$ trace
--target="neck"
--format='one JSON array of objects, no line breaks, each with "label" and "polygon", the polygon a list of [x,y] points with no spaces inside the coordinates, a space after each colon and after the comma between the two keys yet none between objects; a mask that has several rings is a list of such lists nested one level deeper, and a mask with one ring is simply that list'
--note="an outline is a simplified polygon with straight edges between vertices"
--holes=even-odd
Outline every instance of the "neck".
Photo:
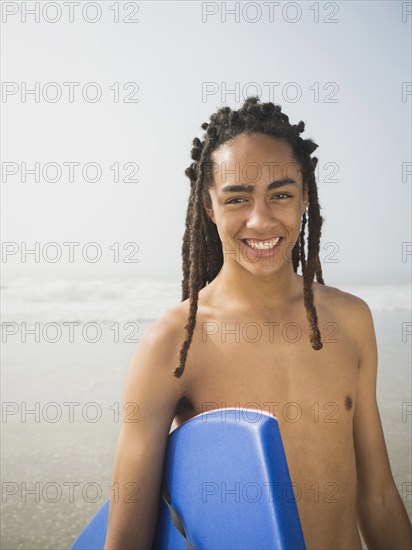
[{"label": "neck", "polygon": [[251,307],[258,310],[282,307],[301,296],[303,287],[303,277],[294,272],[292,264],[285,265],[283,270],[280,270],[273,274],[266,276],[258,276],[247,270],[237,262],[231,261],[225,261],[219,273],[209,286],[213,286],[217,297],[223,302],[228,305],[233,304]]}]

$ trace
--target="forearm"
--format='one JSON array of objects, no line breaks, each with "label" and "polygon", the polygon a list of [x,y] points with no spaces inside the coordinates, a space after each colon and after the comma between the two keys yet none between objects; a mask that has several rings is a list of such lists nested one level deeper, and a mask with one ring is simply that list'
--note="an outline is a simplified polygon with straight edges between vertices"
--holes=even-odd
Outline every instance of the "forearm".
[{"label": "forearm", "polygon": [[114,504],[120,507],[118,511],[114,506],[112,517],[109,517],[105,542],[103,550],[150,550],[152,540],[154,536],[153,522],[147,515],[147,510],[141,508],[139,504],[135,505],[131,503]]},{"label": "forearm", "polygon": [[369,550],[412,550],[412,526],[401,498],[395,484],[394,483],[392,489],[386,492],[384,498],[380,503],[366,498],[359,498],[357,506],[358,523],[365,541]]},{"label": "forearm", "polygon": [[151,548],[156,526],[159,501],[160,489],[157,482],[152,482],[150,478],[144,479],[143,475],[137,473],[147,471],[149,461],[153,462],[153,458],[148,451],[145,455],[139,447],[130,445],[129,450],[124,450],[115,457],[112,480],[112,488],[106,538],[104,550],[147,550]]}]

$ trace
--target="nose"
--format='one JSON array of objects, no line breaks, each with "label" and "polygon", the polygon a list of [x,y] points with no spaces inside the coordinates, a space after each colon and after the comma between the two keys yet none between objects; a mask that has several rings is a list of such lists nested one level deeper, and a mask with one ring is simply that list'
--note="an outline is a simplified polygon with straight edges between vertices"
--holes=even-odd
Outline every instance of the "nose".
[{"label": "nose", "polygon": [[256,232],[256,237],[259,235],[269,236],[268,234],[272,231],[275,226],[276,222],[274,215],[273,208],[264,201],[256,201],[246,223],[246,227]]}]

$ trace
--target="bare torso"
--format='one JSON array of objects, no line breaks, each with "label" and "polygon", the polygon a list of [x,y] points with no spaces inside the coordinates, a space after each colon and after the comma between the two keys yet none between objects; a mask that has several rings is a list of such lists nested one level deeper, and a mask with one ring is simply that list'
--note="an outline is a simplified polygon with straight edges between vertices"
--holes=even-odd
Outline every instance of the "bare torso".
[{"label": "bare torso", "polygon": [[[356,334],[350,319],[350,295],[314,282],[313,289],[323,347],[319,352],[312,349],[309,338],[309,329],[302,293],[285,310],[265,308],[260,311],[249,311],[212,303],[207,286],[200,292],[196,325],[183,376],[186,397],[180,401],[174,421],[176,426],[207,410],[224,407],[241,407],[262,409],[277,416],[290,472],[307,549],[347,550],[362,549],[356,521],[356,465],[352,430],[357,388],[359,355]],[[178,305],[187,319],[188,300]]]}]

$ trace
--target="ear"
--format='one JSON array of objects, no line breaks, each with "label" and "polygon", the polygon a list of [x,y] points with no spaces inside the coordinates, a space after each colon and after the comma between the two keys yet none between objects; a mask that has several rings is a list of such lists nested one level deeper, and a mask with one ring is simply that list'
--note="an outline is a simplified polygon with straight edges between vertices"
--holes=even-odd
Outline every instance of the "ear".
[{"label": "ear", "polygon": [[201,200],[203,200],[203,205],[208,216],[211,220],[212,222],[216,224],[215,217],[214,218],[213,208],[211,202],[209,192],[206,199],[205,197]]}]

